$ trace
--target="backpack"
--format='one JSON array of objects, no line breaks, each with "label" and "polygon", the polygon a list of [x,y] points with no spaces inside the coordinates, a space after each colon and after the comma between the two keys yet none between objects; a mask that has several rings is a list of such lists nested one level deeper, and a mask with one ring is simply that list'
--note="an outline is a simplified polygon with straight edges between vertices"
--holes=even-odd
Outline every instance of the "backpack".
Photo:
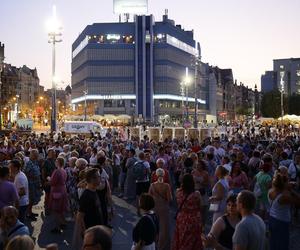
[{"label": "backpack", "polygon": [[144,164],[144,161],[138,161],[134,163],[133,170],[133,176],[135,180],[139,181],[143,181],[145,178],[146,172],[146,168]]}]

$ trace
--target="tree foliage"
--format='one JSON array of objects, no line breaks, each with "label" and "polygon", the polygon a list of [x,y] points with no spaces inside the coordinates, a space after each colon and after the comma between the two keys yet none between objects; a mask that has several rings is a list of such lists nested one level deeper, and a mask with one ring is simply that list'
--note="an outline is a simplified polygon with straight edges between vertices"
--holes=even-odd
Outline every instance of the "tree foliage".
[{"label": "tree foliage", "polygon": [[[281,116],[281,95],[280,91],[276,90],[263,94],[261,105],[261,111],[263,116],[266,117],[270,117],[277,118]],[[284,96],[284,114],[291,114],[300,115],[300,95],[294,94],[290,96],[289,97],[285,95]]]},{"label": "tree foliage", "polygon": [[300,95],[293,94],[293,95],[289,97],[288,106],[289,110],[289,114],[291,114],[300,115]]},{"label": "tree foliage", "polygon": [[[261,112],[264,117],[270,117],[277,118],[281,116],[281,95],[280,91],[276,90],[270,92],[268,92],[263,95],[261,103]],[[287,99],[288,98],[284,97],[284,112],[286,115],[288,108]]]}]

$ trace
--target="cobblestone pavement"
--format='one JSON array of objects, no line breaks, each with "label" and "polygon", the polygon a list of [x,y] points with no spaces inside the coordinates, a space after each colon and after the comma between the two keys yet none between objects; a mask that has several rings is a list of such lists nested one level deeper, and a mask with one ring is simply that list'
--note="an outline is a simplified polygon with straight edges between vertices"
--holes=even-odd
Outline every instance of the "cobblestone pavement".
[{"label": "cobblestone pavement", "polygon": [[[114,196],[113,198],[115,205],[116,212],[112,222],[113,228],[113,250],[130,250],[132,242],[131,237],[132,230],[138,219],[134,202],[127,202]],[[34,211],[40,215],[37,221],[29,223],[29,227],[36,242],[36,249],[43,249],[48,244],[53,243],[57,243],[59,247],[59,250],[72,249],[71,245],[74,225],[74,222],[68,223],[67,227],[63,234],[59,235],[50,232],[54,225],[53,220],[50,216],[45,217],[43,210],[43,203],[41,203],[34,207]],[[300,219],[291,225],[290,244],[290,250],[300,250]],[[170,214],[171,230],[171,237],[175,226],[174,214],[175,216],[175,209],[172,209]],[[209,230],[208,226],[205,231]]]}]

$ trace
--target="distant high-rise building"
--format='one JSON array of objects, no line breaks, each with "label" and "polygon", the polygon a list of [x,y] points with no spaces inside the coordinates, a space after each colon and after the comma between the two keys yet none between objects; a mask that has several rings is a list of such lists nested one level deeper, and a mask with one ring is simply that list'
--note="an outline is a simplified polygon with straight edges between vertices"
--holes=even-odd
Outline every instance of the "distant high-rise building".
[{"label": "distant high-rise building", "polygon": [[273,71],[267,71],[261,78],[261,88],[263,93],[271,91],[275,89],[281,90],[282,86],[285,94],[289,95],[296,94],[300,94],[300,58],[289,58],[287,59],[277,59],[273,60]]},{"label": "distant high-rise building", "polygon": [[264,75],[261,76],[261,91],[262,93],[266,93],[271,91],[275,89],[276,87],[276,78],[277,76],[275,72],[273,71],[266,71]]},{"label": "distant high-rise building", "polygon": [[292,58],[288,59],[277,59],[273,61],[273,71],[276,72],[276,85],[278,89],[281,89],[281,71],[283,74],[283,78],[284,92],[289,95],[296,94],[300,94],[300,58]]},{"label": "distant high-rise building", "polygon": [[[196,49],[193,31],[187,31],[164,15],[162,21],[155,22],[152,15],[146,16],[135,16],[135,22],[117,23],[97,23],[87,26],[73,43],[72,48],[72,103],[82,107],[86,99],[89,106],[93,105],[95,114],[103,115],[108,114],[120,115],[124,114],[137,116],[147,121],[158,121],[161,116],[169,115],[174,120],[181,117],[183,111],[182,102],[186,100],[187,92],[191,117],[195,101],[194,72],[194,61],[195,54],[199,53],[200,49]],[[198,77],[197,88],[198,105],[199,115],[205,115],[208,111],[208,98],[206,82]],[[189,71],[190,83],[187,87],[187,91],[181,91],[187,67]]]}]

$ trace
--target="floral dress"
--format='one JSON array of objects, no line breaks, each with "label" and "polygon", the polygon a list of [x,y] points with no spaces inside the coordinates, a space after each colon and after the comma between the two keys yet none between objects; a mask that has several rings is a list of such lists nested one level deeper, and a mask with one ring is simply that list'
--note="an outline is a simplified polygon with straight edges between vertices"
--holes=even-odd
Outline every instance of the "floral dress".
[{"label": "floral dress", "polygon": [[37,161],[35,161],[29,160],[26,165],[24,171],[28,179],[29,197],[30,202],[34,205],[37,205],[39,202],[41,198],[42,193],[41,188],[41,174],[39,166]]},{"label": "floral dress", "polygon": [[74,214],[78,209],[79,205],[79,201],[77,189],[77,179],[75,171],[73,168],[68,167],[64,170],[66,170],[67,176],[66,186],[69,199],[69,203],[71,212]]},{"label": "floral dress", "polygon": [[203,249],[201,237],[202,228],[201,223],[201,206],[200,208],[201,200],[201,196],[199,192],[194,192],[188,196],[185,201],[186,196],[180,188],[177,192],[176,196],[178,207],[181,206],[181,210],[178,212],[176,220],[176,226],[174,235],[173,244],[172,250],[199,250]]}]

